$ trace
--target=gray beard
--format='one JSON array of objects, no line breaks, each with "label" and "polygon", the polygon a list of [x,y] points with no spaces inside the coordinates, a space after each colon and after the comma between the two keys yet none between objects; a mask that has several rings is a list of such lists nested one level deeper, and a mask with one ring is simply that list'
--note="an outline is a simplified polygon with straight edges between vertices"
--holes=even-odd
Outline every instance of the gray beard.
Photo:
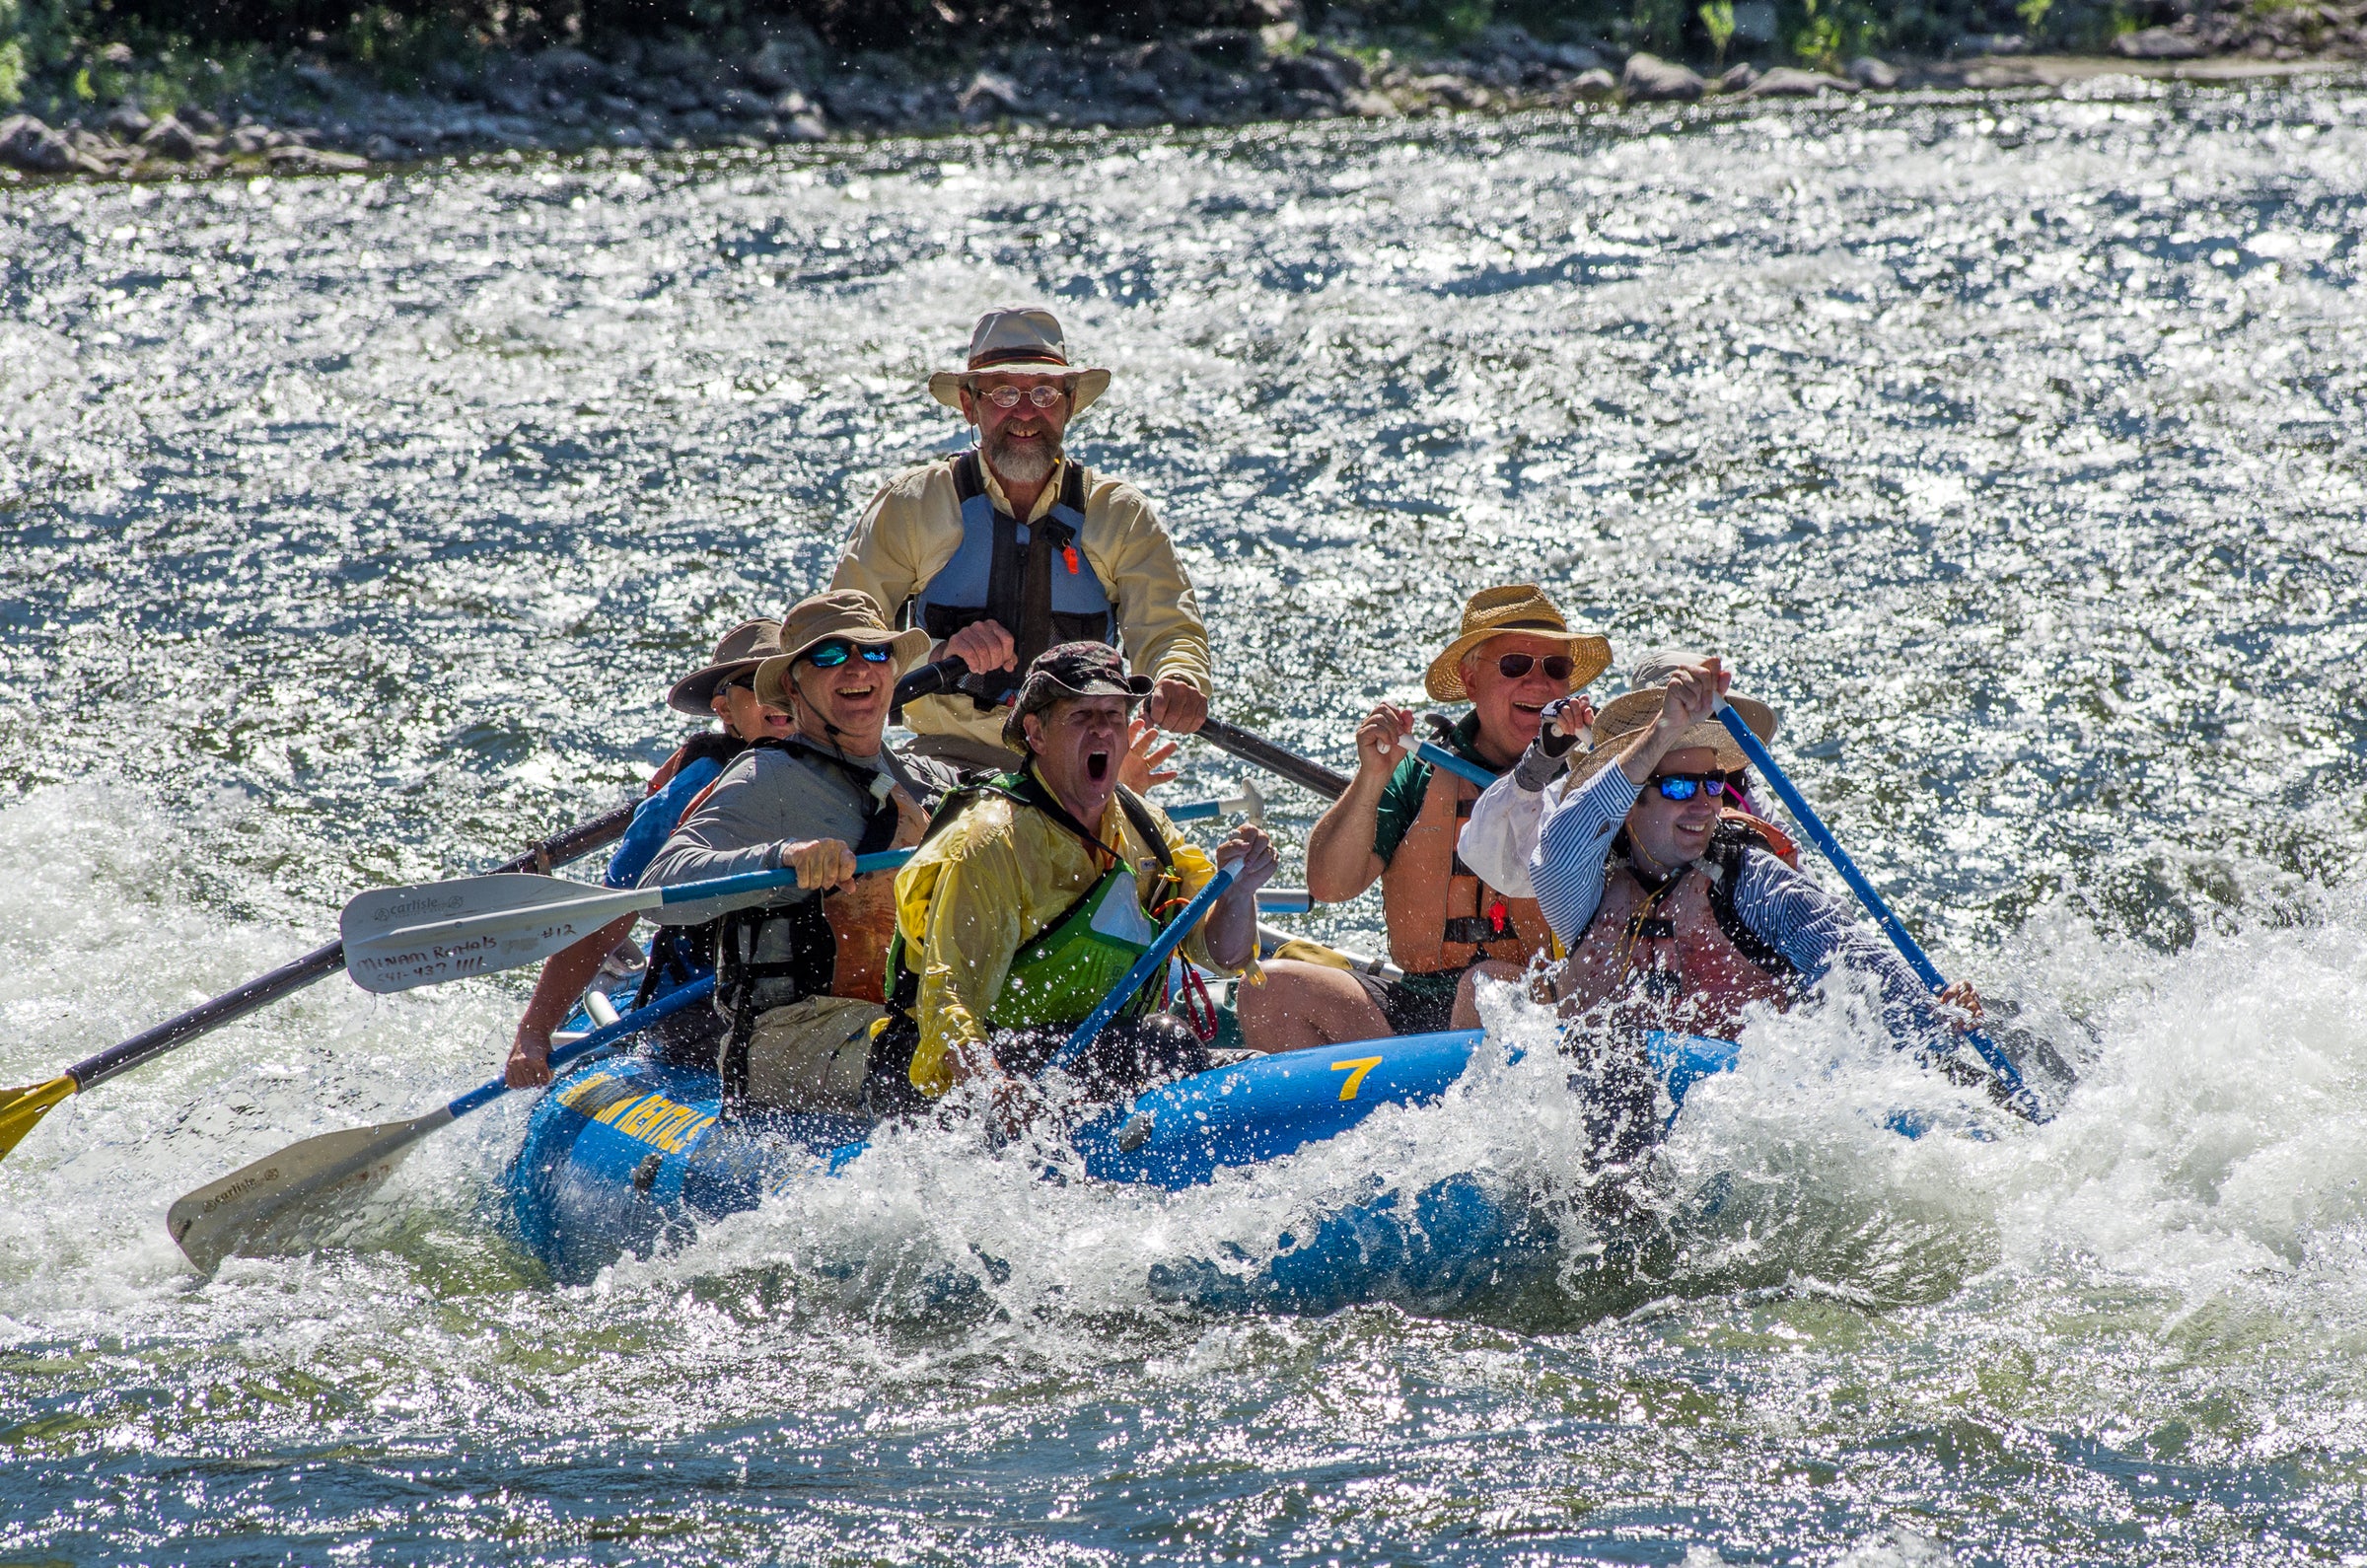
[{"label": "gray beard", "polygon": [[997,438],[985,447],[984,457],[999,479],[1023,485],[1039,484],[1047,478],[1062,455],[1060,444],[1056,439],[1018,448],[1006,438]]}]

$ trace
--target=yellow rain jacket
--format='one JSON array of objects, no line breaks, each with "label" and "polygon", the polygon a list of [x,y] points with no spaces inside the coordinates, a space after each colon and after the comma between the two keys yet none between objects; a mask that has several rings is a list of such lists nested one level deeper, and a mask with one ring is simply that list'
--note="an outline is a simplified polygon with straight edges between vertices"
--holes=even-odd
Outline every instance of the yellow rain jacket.
[{"label": "yellow rain jacket", "polygon": [[[1129,670],[1161,678],[1174,676],[1212,695],[1212,660],[1196,595],[1169,536],[1147,500],[1130,484],[1087,471],[1083,525],[1076,541],[1115,606],[1120,642]],[[859,589],[872,597],[892,623],[952,559],[964,535],[952,458],[904,471],[889,481],[871,501],[835,570],[832,589]],[[905,708],[905,724],[917,734],[960,734],[1001,748],[1004,709],[981,710],[967,696],[931,696]],[[1027,522],[1040,521],[1059,498],[1069,459],[1050,474]],[[990,469],[980,463],[984,484],[995,509],[1008,512],[1009,502]]]},{"label": "yellow rain jacket", "polygon": [[[1108,862],[1045,814],[991,793],[976,800],[920,848],[896,877],[897,919],[907,963],[921,975],[914,1014],[921,1033],[909,1073],[914,1088],[933,1099],[954,1084],[946,1053],[965,1045],[973,1061],[986,1058],[991,1028],[987,1023],[1017,951],[1062,916],[1109,870]],[[1104,842],[1127,858],[1144,890],[1157,886],[1159,871],[1154,851],[1140,839],[1113,795],[1095,830]],[[1153,807],[1150,814],[1163,834],[1187,899],[1216,874],[1213,860]],[[1215,963],[1207,950],[1204,924],[1184,939],[1180,951],[1186,960],[1217,972],[1236,972]]]}]

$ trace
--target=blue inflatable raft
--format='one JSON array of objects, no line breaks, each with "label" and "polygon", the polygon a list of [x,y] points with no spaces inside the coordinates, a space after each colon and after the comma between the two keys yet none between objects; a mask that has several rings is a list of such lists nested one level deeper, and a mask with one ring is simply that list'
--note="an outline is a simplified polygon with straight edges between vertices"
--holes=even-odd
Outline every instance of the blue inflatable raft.
[{"label": "blue inflatable raft", "polygon": [[[698,1222],[752,1209],[776,1186],[825,1169],[836,1176],[860,1161],[868,1125],[845,1115],[721,1115],[716,1074],[629,1054],[587,1062],[559,1079],[538,1104],[505,1184],[510,1223],[520,1241],[562,1280],[583,1280],[625,1253],[642,1254],[688,1236]],[[1218,1170],[1277,1159],[1343,1132],[1385,1105],[1433,1104],[1466,1073],[1483,1036],[1475,1031],[1389,1038],[1250,1059],[1161,1086],[1086,1120],[1071,1136],[1089,1177],[1176,1191],[1209,1181]],[[1505,1202],[1476,1176],[1457,1176],[1409,1192],[1382,1189],[1280,1238],[1267,1252],[1231,1261],[1184,1259],[1152,1270],[1153,1293],[1209,1307],[1252,1306],[1314,1312],[1369,1300],[1416,1300],[1467,1293],[1550,1246],[1551,1234],[1524,1203]],[[1731,1068],[1738,1048],[1729,1041],[1653,1034],[1651,1053],[1675,1104],[1699,1077]]]}]

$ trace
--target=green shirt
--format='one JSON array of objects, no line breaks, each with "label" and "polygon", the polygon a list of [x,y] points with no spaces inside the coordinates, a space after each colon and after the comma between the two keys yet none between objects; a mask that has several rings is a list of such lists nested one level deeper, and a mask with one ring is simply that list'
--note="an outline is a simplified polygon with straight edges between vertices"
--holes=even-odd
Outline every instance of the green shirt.
[{"label": "green shirt", "polygon": [[[1409,754],[1399,764],[1384,787],[1378,808],[1374,849],[1387,865],[1419,816],[1434,769],[1431,764]],[[1478,725],[1476,712],[1467,714],[1442,741],[1447,748],[1483,767],[1494,768],[1474,750]],[[1451,994],[1460,981],[1460,971],[1451,970],[1432,974],[1407,974],[1396,983],[1417,994]]]}]

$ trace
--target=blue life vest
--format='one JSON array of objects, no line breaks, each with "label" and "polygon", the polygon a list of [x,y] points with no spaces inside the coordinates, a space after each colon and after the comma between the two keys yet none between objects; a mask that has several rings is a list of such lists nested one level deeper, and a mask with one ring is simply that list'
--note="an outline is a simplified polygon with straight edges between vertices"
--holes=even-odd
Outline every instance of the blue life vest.
[{"label": "blue life vest", "polygon": [[920,626],[939,643],[978,620],[993,619],[1014,635],[1017,668],[968,678],[962,687],[985,708],[1015,692],[1029,664],[1048,647],[1071,641],[1116,642],[1115,610],[1111,595],[1076,542],[1084,526],[1085,487],[1083,467],[1072,461],[1064,464],[1060,493],[1044,517],[1032,526],[996,510],[985,489],[979,456],[974,450],[954,460],[953,474],[961,508],[963,537],[954,555],[904,608],[904,624]]}]

